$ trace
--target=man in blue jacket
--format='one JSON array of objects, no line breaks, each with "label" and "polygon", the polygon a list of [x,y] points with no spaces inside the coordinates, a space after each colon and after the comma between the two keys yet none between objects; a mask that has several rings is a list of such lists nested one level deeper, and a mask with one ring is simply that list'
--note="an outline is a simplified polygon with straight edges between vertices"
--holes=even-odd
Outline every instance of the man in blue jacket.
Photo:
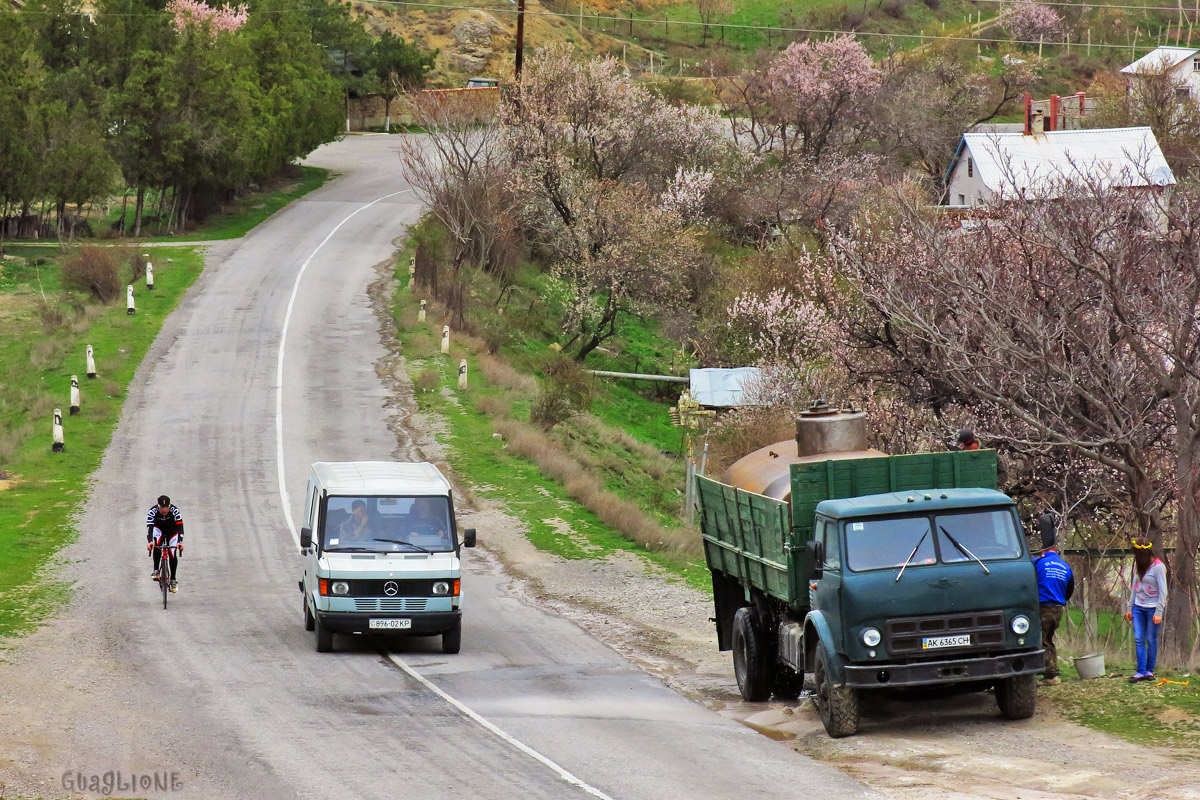
[{"label": "man in blue jacket", "polygon": [[1044,514],[1038,519],[1042,535],[1043,553],[1034,560],[1037,579],[1039,599],[1039,614],[1041,625],[1043,646],[1045,650],[1045,667],[1043,685],[1056,685],[1060,683],[1058,661],[1054,635],[1063,618],[1066,604],[1074,593],[1074,580],[1071,568],[1057,553],[1054,521],[1052,515]]}]

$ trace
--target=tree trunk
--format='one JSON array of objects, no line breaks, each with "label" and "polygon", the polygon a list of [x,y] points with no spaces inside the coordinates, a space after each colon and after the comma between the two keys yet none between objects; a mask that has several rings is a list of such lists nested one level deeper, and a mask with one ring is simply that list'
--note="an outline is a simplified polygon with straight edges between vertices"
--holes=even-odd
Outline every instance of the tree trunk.
[{"label": "tree trunk", "polygon": [[127,210],[127,202],[128,196],[127,185],[123,191],[122,209],[121,216],[118,230],[123,237],[126,230],[126,224],[125,222]]},{"label": "tree trunk", "polygon": [[135,213],[135,222],[134,237],[141,236],[141,228],[143,212],[144,208],[145,190],[144,186],[139,185],[137,189],[137,195]]},{"label": "tree trunk", "polygon": [[1163,662],[1175,667],[1184,664],[1191,651],[1192,624],[1196,614],[1196,568],[1197,548],[1200,543],[1200,473],[1200,432],[1190,422],[1195,419],[1194,409],[1181,399],[1176,401],[1177,438],[1176,443],[1176,470],[1179,490],[1177,546],[1173,557],[1169,563],[1169,596],[1162,639]]}]

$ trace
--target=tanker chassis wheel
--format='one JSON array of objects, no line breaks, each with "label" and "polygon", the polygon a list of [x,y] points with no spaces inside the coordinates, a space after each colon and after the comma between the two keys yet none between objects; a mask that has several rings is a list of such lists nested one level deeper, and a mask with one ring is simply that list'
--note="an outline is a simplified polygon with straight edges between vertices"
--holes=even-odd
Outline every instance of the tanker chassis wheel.
[{"label": "tanker chassis wheel", "polygon": [[768,699],[772,690],[774,658],[766,646],[766,638],[751,607],[741,607],[735,614],[733,622],[732,645],[735,676],[742,698],[750,702],[761,702]]}]

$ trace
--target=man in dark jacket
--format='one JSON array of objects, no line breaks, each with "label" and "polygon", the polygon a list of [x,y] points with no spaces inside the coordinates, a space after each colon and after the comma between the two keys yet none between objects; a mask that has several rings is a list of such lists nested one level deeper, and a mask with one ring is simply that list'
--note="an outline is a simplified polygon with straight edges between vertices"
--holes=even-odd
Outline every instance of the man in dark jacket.
[{"label": "man in dark jacket", "polygon": [[1057,553],[1054,520],[1049,513],[1039,518],[1044,551],[1034,560],[1039,596],[1039,613],[1045,657],[1045,667],[1043,685],[1055,685],[1060,683],[1058,661],[1054,635],[1063,618],[1066,604],[1074,593],[1074,581],[1072,569]]}]

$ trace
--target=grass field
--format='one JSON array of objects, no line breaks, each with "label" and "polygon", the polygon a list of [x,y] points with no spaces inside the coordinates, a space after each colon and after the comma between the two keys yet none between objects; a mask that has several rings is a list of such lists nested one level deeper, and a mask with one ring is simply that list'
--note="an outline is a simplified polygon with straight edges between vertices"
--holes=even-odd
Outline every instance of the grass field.
[{"label": "grass field", "polygon": [[[61,582],[53,570],[42,571],[73,538],[76,516],[87,493],[89,477],[99,465],[120,414],[128,383],[164,320],[202,270],[203,256],[189,248],[163,248],[155,250],[155,291],[137,294],[137,315],[127,317],[123,301],[106,306],[63,291],[60,265],[66,257],[48,249],[7,245],[0,271],[0,420],[0,590],[0,639],[26,632],[69,595],[70,587]],[[64,413],[65,453],[51,453],[51,417],[55,407]],[[82,398],[80,415],[68,415],[70,376],[79,375]],[[85,378],[85,346],[94,347],[98,378]],[[121,280],[130,281],[128,264]]]}]

